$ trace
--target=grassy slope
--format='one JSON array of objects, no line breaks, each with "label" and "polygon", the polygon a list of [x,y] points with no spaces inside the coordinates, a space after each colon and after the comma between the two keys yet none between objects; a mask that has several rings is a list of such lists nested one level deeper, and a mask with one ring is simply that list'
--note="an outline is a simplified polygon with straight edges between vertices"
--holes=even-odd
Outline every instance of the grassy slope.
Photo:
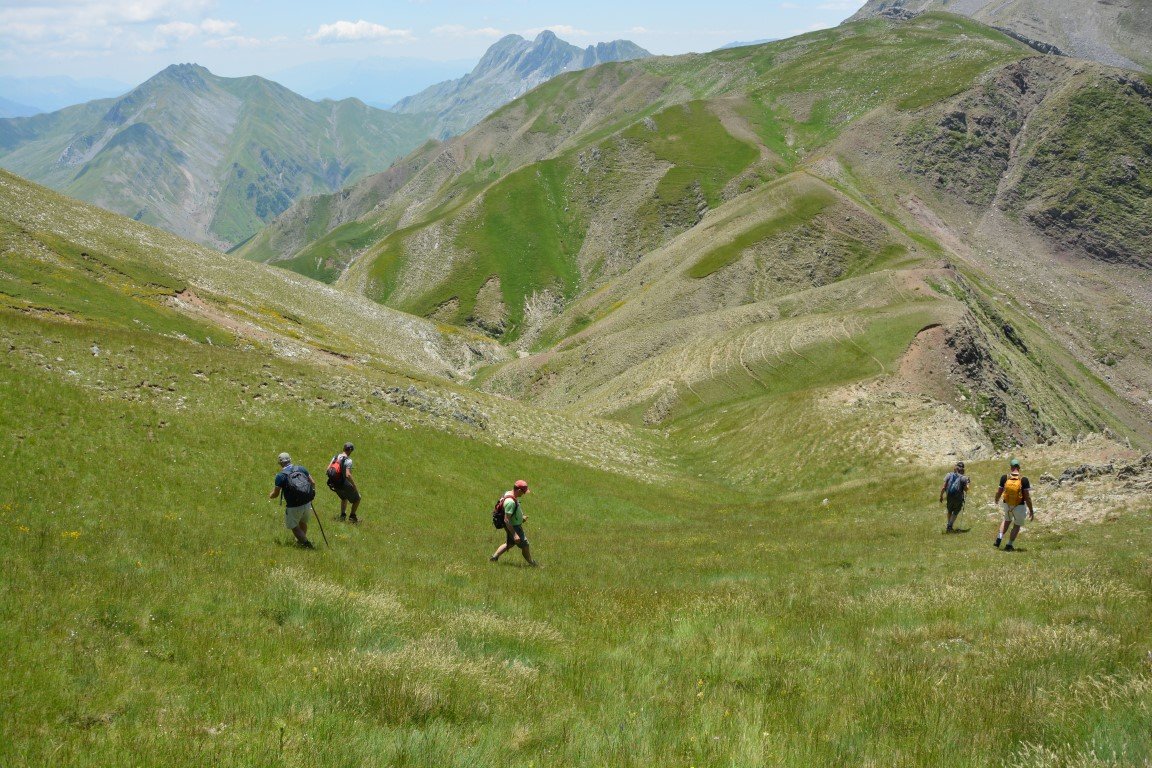
[{"label": "grassy slope", "polygon": [[[418,765],[804,765],[870,761],[914,765],[984,765],[1004,758],[1031,766],[1038,750],[1050,750],[1071,765],[1092,750],[1134,765],[1152,754],[1147,728],[1145,639],[1152,579],[1142,554],[1151,543],[1148,510],[1130,510],[1125,522],[1058,534],[1032,525],[1015,557],[987,547],[993,524],[978,505],[968,512],[972,535],[939,538],[932,476],[866,474],[841,492],[829,492],[839,457],[814,452],[801,474],[783,474],[792,446],[766,442],[759,461],[779,471],[785,495],[765,494],[768,485],[713,489],[706,478],[650,485],[511,446],[500,448],[424,426],[377,422],[273,398],[259,405],[249,394],[276,377],[306,388],[324,385],[325,371],[149,334],[35,320],[4,311],[0,313],[3,450],[11,479],[0,534],[7,574],[0,592],[6,706],[0,755],[5,765],[136,765],[142,753],[164,765],[342,765],[361,762]],[[276,451],[286,449],[315,471],[349,435],[357,442],[366,523],[354,529],[333,522],[331,493],[319,496],[331,547],[310,554],[288,546],[278,508],[264,500]],[[535,489],[525,504],[540,572],[485,562],[496,540],[486,520],[487,504],[513,476],[527,476]],[[973,466],[981,498],[999,467]]]},{"label": "grassy slope", "polygon": [[[504,122],[522,110],[527,134],[562,140],[561,152],[492,181],[492,171],[508,165],[504,159],[488,160],[449,179],[433,193],[445,205],[422,204],[429,213],[372,248],[354,240],[366,253],[366,282],[370,297],[424,315],[453,299],[459,302],[454,322],[468,318],[479,291],[491,276],[499,277],[509,320],[506,340],[517,338],[526,298],[545,287],[571,298],[598,285],[600,263],[577,264],[582,235],[599,216],[628,216],[638,242],[628,247],[644,252],[695,223],[699,210],[718,206],[733,193],[727,188],[739,175],[744,193],[797,166],[809,152],[827,144],[859,117],[880,106],[910,109],[967,88],[977,74],[1021,55],[1021,48],[993,31],[954,16],[933,15],[905,28],[873,23],[819,33],[770,45],[678,59],[639,62],[631,79],[649,78],[661,92],[646,109],[625,114],[609,112],[574,131],[563,107],[598,87],[622,92],[631,86],[629,78],[610,80],[615,71],[558,78],[493,116],[488,123]],[[598,201],[631,182],[635,152],[649,165],[667,167],[650,200],[634,210],[597,210]],[[448,237],[464,255],[455,267],[418,295],[394,293],[405,272],[429,275],[428,260],[441,261],[441,253],[428,251],[427,242]],[[309,272],[349,241],[337,232],[302,255],[283,264]],[[615,157],[624,146],[633,160],[595,181],[588,173],[586,156]],[[732,134],[719,116],[730,109],[712,100],[731,100],[762,146]],[[967,40],[964,57],[939,65],[960,37]],[[460,142],[462,148],[484,140],[484,125]],[[374,213],[357,225],[358,234],[370,228]],[[771,153],[773,159],[759,163],[761,151]],[[453,151],[454,162],[471,151]]]}]

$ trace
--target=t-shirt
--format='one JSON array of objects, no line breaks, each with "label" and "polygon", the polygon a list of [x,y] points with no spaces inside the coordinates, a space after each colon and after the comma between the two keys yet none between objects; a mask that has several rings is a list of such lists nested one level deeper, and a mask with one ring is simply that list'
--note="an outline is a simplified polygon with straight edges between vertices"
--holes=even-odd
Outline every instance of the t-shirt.
[{"label": "t-shirt", "polygon": [[307,469],[301,466],[295,465],[287,465],[275,476],[274,483],[275,487],[280,488],[287,504],[287,489],[288,475],[295,470],[299,470],[311,479],[311,477]]},{"label": "t-shirt", "polygon": [[[1030,483],[1028,477],[1022,477],[1021,486],[1022,490],[1030,490]],[[1008,475],[1001,475],[999,486],[1002,490],[1004,488],[1008,478]]]},{"label": "t-shirt", "polygon": [[968,477],[956,472],[950,472],[945,476],[943,486],[947,490],[955,477],[960,477],[960,491],[956,495],[963,496],[964,491],[970,486],[970,480]]},{"label": "t-shirt", "polygon": [[[1030,490],[1030,482],[1028,478],[1022,476],[1021,481],[1021,492]],[[999,488],[1003,491],[1008,478],[1007,474],[1001,477],[999,485]],[[1024,504],[1023,498],[1022,496],[1020,504]]]},{"label": "t-shirt", "polygon": [[512,525],[522,525],[524,520],[522,509],[520,504],[509,494],[504,501],[504,511]]},{"label": "t-shirt", "polygon": [[344,452],[337,454],[336,460],[340,462],[340,464],[343,468],[343,481],[346,486],[351,482],[348,474],[352,468],[353,462]]}]

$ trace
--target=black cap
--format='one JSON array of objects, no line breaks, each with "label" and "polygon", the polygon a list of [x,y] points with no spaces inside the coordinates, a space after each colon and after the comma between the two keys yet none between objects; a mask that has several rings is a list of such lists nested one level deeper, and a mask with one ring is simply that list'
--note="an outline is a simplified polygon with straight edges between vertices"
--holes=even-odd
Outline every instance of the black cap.
[{"label": "black cap", "polygon": [[346,442],[343,447],[345,453],[351,452],[354,448],[354,445],[350,442]]}]

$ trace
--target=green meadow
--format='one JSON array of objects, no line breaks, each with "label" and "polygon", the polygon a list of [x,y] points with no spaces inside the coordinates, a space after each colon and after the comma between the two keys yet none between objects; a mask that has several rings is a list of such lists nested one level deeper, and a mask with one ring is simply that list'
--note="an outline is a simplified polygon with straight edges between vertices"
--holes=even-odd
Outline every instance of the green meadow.
[{"label": "green meadow", "polygon": [[[1000,464],[974,464],[975,493],[958,536],[944,536],[936,493],[945,467],[927,472],[868,456],[866,472],[847,472],[851,451],[809,452],[810,465],[796,472],[797,434],[831,437],[838,426],[807,418],[803,383],[752,429],[730,429],[740,412],[691,416],[671,427],[664,459],[673,475],[648,482],[485,438],[331,407],[331,372],[245,351],[96,325],[53,321],[0,312],[0,430],[7,480],[0,515],[5,574],[0,593],[3,709],[0,763],[6,766],[369,766],[1143,765],[1152,755],[1148,627],[1152,618],[1149,509],[1135,509],[1101,524],[1056,531],[1045,525],[1043,495],[1014,555],[989,547],[997,522],[986,506]],[[331,546],[312,528],[316,552],[293,547],[279,507],[267,500],[279,450],[287,450],[317,474],[345,439],[357,442],[356,469],[365,497],[358,528],[336,522],[334,496],[323,487],[316,503]],[[486,560],[501,538],[487,520],[492,501],[519,476],[530,480],[527,530],[542,568],[529,569],[515,552],[494,565]],[[723,459],[755,457],[759,480],[725,482],[693,439],[728,433]]]}]

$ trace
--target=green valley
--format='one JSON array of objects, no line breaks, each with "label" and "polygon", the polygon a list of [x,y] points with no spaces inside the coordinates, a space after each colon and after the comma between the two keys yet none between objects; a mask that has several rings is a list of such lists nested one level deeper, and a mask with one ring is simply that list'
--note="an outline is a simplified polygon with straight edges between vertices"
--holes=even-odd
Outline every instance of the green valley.
[{"label": "green valley", "polygon": [[[971,18],[935,12],[878,16],[774,43],[606,64],[554,77],[455,138],[423,145],[384,169],[332,193],[301,198],[233,253],[219,253],[0,172],[0,434],[9,483],[0,505],[0,640],[6,647],[0,763],[6,766],[802,766],[847,765],[1056,767],[1149,766],[1152,615],[1152,301],[1145,248],[1152,95],[1138,74],[1038,51]],[[310,550],[294,545],[281,508],[267,499],[281,450],[318,476],[345,440],[355,441],[361,524],[339,522],[336,497],[320,484]],[[993,497],[1011,458],[1022,460],[1037,511],[1010,552],[990,546],[1003,516]],[[488,561],[505,536],[489,522],[493,502],[522,477],[533,490],[523,501],[536,569],[515,553]],[[940,480],[960,460],[973,481],[956,533],[945,536]]]}]

